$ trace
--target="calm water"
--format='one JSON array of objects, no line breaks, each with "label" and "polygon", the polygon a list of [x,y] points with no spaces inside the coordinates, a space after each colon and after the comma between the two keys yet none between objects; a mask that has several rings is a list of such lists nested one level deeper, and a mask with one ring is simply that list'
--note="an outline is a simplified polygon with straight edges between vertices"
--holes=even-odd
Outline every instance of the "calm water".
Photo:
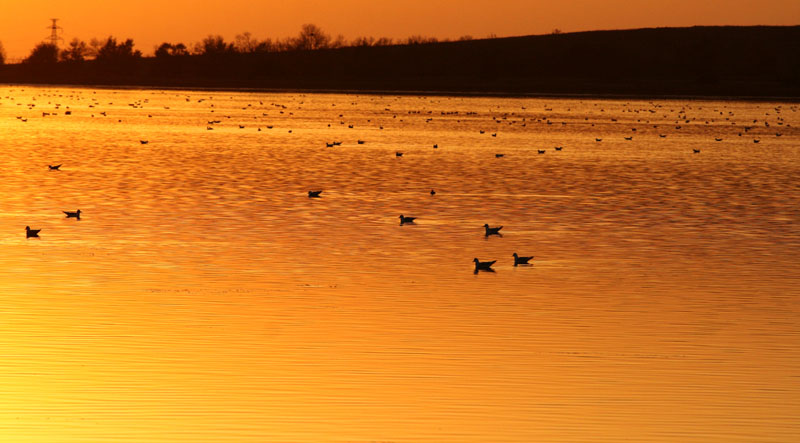
[{"label": "calm water", "polygon": [[[800,115],[797,104],[696,101],[636,101],[278,94],[0,87],[0,440],[57,442],[136,441],[797,441],[800,437]],[[494,273],[472,274],[474,258],[497,261]],[[513,267],[512,252],[536,256],[531,267]],[[503,225],[503,237],[484,238],[482,224]],[[24,226],[42,230],[40,239],[25,239]],[[81,208],[82,220],[67,219],[61,211]],[[416,225],[399,225],[400,214],[419,217]],[[322,189],[322,199],[308,199],[306,191]]]}]

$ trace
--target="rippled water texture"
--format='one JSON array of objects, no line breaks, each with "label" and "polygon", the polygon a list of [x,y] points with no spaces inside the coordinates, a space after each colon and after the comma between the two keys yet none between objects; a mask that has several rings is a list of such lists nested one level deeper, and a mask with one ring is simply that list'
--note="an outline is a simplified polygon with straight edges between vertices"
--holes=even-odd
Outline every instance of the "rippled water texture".
[{"label": "rippled water texture", "polygon": [[[800,115],[797,104],[720,101],[641,101],[329,95],[186,91],[61,89],[2,86],[0,96],[0,440],[56,442],[129,441],[577,441],[800,441],[800,273]],[[496,261],[494,273],[473,274],[473,258]],[[513,267],[513,253],[535,256],[532,267]],[[501,236],[484,237],[483,225],[504,226]],[[39,238],[25,239],[25,225],[42,230]],[[418,217],[416,224],[400,226],[398,215]],[[82,210],[79,222],[60,212]],[[308,199],[308,190],[324,190],[320,199]]]}]

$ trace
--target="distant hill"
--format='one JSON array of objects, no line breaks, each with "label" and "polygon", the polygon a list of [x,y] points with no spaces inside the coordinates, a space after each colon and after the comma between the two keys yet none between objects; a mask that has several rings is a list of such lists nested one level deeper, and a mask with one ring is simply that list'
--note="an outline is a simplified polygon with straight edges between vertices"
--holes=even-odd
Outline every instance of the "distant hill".
[{"label": "distant hill", "polygon": [[545,94],[632,95],[646,96],[683,95],[744,97],[800,97],[800,26],[784,27],[757,26],[753,27],[713,27],[667,28],[586,32],[408,45],[361,47],[254,54],[199,55],[140,59],[117,64],[92,61],[37,65],[19,64],[0,67],[0,82],[125,86],[295,89],[369,91],[413,91],[518,94]]}]

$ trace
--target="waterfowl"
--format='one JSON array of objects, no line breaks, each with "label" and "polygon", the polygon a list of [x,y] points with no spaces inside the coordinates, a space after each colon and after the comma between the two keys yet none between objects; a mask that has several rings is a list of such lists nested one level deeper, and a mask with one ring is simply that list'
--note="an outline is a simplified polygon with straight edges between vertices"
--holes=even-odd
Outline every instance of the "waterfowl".
[{"label": "waterfowl", "polygon": [[147,144],[150,142],[147,140],[140,140],[140,143],[143,145]]},{"label": "waterfowl", "polygon": [[695,153],[696,154],[701,152],[701,150],[699,149],[694,149],[693,147],[693,153]]},{"label": "waterfowl", "polygon": [[596,142],[600,142],[603,140],[600,138],[596,138]]},{"label": "waterfowl", "polygon": [[632,136],[630,137],[624,137],[625,140],[630,141],[634,138]]},{"label": "waterfowl", "polygon": [[484,224],[485,231],[485,235],[487,236],[492,235],[500,235],[500,231],[503,227],[504,226],[495,227],[491,227],[487,224]]},{"label": "waterfowl", "polygon": [[68,211],[62,211],[65,215],[66,213],[66,218],[75,218],[79,220],[80,220],[81,212],[81,211],[79,208],[78,210],[74,212]]},{"label": "waterfowl", "polygon": [[357,144],[362,145],[366,142],[363,140],[357,140]]},{"label": "waterfowl", "polygon": [[434,144],[433,147],[435,149],[439,148],[438,147],[438,144]]},{"label": "waterfowl", "polygon": [[41,229],[33,230],[28,226],[26,226],[26,238],[38,237],[39,231],[40,233]]},{"label": "waterfowl", "polygon": [[60,164],[56,165],[48,165],[50,171],[51,170],[59,170],[59,169],[62,165],[63,164]]},{"label": "waterfowl", "polygon": [[563,147],[555,147],[555,150],[558,151],[562,151]]},{"label": "waterfowl", "polygon": [[515,252],[514,254],[513,252],[514,262],[514,266],[530,264],[528,262],[533,258],[535,257],[531,256],[527,256],[527,257],[520,256]]},{"label": "waterfowl", "polygon": [[430,195],[434,195],[436,194],[435,190],[432,189],[430,192]]},{"label": "waterfowl", "polygon": [[308,191],[308,197],[311,198],[319,198],[321,193],[324,191],[320,190],[318,191]]},{"label": "waterfowl", "polygon": [[399,216],[400,220],[400,224],[402,225],[406,223],[414,223],[414,220],[418,217],[407,217],[402,214]]},{"label": "waterfowl", "polygon": [[500,158],[504,157],[505,154],[497,153],[499,154],[495,154],[496,159],[497,158]]},{"label": "waterfowl", "polygon": [[496,260],[494,261],[481,262],[478,258],[474,258],[473,263],[474,261],[475,267],[475,271],[483,270],[487,271],[491,270],[491,266],[495,263],[496,263]]},{"label": "waterfowl", "polygon": [[715,141],[719,142],[723,140],[722,138],[715,138]]},{"label": "waterfowl", "polygon": [[546,152],[546,150],[537,150],[538,154],[545,154]]},{"label": "waterfowl", "polygon": [[403,155],[403,153],[401,152],[396,152],[396,157],[402,157]]}]

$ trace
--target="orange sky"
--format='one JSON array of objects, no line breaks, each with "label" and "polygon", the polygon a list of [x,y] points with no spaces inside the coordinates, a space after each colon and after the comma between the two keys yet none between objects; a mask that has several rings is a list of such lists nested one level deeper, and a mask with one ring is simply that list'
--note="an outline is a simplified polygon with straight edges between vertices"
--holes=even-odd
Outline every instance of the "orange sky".
[{"label": "orange sky", "polygon": [[193,43],[212,33],[231,39],[238,33],[249,31],[258,38],[281,38],[295,34],[302,23],[315,23],[332,35],[342,34],[349,39],[362,35],[400,38],[418,34],[443,38],[457,38],[463,35],[483,37],[493,34],[504,36],[549,33],[553,28],[569,31],[667,26],[716,25],[794,25],[800,23],[800,1],[794,0],[341,0],[334,1],[314,0],[140,0],[124,2],[113,0],[0,0],[0,40],[10,58],[23,57],[50,32],[46,28],[51,17],[60,17],[66,41],[76,37],[83,39],[113,35],[119,38],[133,38],[137,48],[151,54],[154,46],[163,41]]}]

